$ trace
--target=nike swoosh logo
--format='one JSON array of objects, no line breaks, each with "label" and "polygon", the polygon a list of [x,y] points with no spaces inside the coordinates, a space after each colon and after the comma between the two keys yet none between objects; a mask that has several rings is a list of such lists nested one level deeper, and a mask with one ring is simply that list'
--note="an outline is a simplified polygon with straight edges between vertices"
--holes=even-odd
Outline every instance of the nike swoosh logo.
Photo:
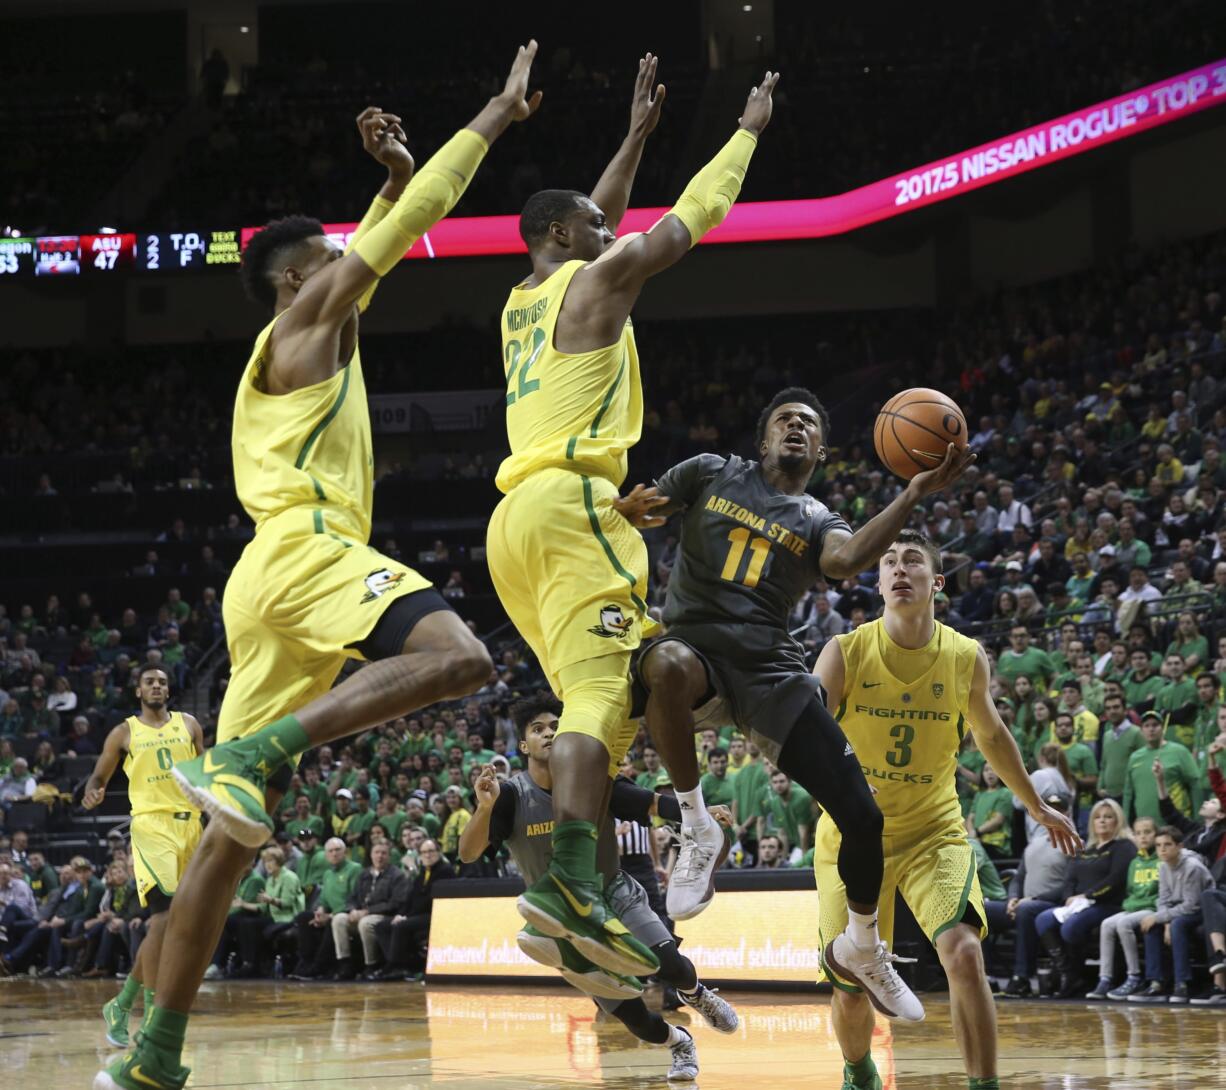
[{"label": "nike swoosh logo", "polygon": [[155,1080],[148,1078],[142,1071],[140,1065],[135,1065],[130,1069],[128,1073],[130,1077],[144,1084],[156,1088],[160,1088],[160,1084]]},{"label": "nike swoosh logo", "polygon": [[224,769],[225,765],[215,762],[211,751],[207,751],[204,756],[203,770],[206,775],[212,775]]},{"label": "nike swoosh logo", "polygon": [[862,682],[862,687],[867,689],[868,688],[877,687],[881,685],[881,682],[871,683],[866,682]]},{"label": "nike swoosh logo", "polygon": [[585,905],[580,903],[563,883],[559,881],[556,876],[550,875],[555,884],[573,911],[574,911],[580,916],[585,918],[591,915],[592,909],[591,902]]}]

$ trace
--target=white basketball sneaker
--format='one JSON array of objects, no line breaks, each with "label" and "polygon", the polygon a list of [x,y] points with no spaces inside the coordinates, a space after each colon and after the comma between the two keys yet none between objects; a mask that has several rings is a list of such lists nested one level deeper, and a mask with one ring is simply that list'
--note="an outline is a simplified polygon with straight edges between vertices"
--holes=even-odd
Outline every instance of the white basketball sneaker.
[{"label": "white basketball sneaker", "polygon": [[671,1047],[671,1063],[667,1078],[669,1082],[691,1082],[697,1079],[699,1072],[699,1068],[696,1047],[692,1037],[686,1030],[676,1027],[684,1037],[682,1041]]},{"label": "white basketball sneaker", "polygon": [[727,857],[728,843],[722,827],[712,818],[701,826],[682,826],[680,848],[668,885],[666,900],[668,915],[675,920],[687,920],[700,914],[714,897],[715,872]]},{"label": "white basketball sneaker", "polygon": [[878,942],[875,946],[861,947],[855,944],[848,932],[844,931],[824,950],[823,957],[828,967],[841,978],[861,987],[874,1007],[890,1019],[919,1022],[925,1018],[923,1006],[893,967],[900,963],[913,963],[915,959],[902,958],[892,953],[884,942]]}]

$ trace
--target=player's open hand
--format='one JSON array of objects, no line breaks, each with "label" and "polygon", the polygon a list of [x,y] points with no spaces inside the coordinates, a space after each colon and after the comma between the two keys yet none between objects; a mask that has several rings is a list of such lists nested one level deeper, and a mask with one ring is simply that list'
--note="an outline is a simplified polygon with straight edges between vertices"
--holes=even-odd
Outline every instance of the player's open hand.
[{"label": "player's open hand", "polygon": [[364,150],[384,166],[401,181],[407,181],[412,175],[415,163],[407,148],[407,138],[399,116],[382,111],[380,107],[368,106],[357,116],[356,121],[362,140]]},{"label": "player's open hand", "polygon": [[87,810],[92,810],[101,804],[105,797],[105,789],[100,787],[85,790],[82,801],[83,808]]},{"label": "player's open hand", "polygon": [[719,804],[708,807],[708,813],[720,826],[726,829],[733,829],[732,812],[726,805]]},{"label": "player's open hand", "polygon": [[492,807],[498,798],[500,791],[500,785],[492,764],[487,764],[482,766],[478,776],[473,785],[478,805],[482,807]]},{"label": "player's open hand", "polygon": [[645,138],[657,127],[666,93],[666,88],[662,83],[657,85],[655,81],[659,58],[648,52],[640,61],[632,100],[630,130],[631,134],[639,138]]},{"label": "player's open hand", "polygon": [[538,49],[538,43],[533,38],[527,45],[519,47],[503,91],[499,97],[507,109],[513,121],[524,121],[537,110],[542,100],[542,92],[538,90],[528,96],[528,83],[532,64]]},{"label": "player's open hand", "polygon": [[664,514],[652,514],[653,511],[668,504],[670,497],[663,496],[656,487],[639,484],[626,496],[613,500],[613,508],[637,528],[649,528],[663,525],[668,520]]},{"label": "player's open hand", "polygon": [[968,449],[960,451],[954,444],[950,443],[942,463],[933,469],[916,474],[910,482],[911,487],[919,497],[945,490],[957,481],[971,464],[977,460],[977,455]]},{"label": "player's open hand", "polygon": [[739,126],[757,135],[765,129],[771,118],[773,107],[772,93],[779,79],[779,73],[767,71],[761,84],[751,89],[743,115],[738,120]]},{"label": "player's open hand", "polygon": [[1066,815],[1040,801],[1038,808],[1029,811],[1031,817],[1049,830],[1052,843],[1066,855],[1074,858],[1081,850],[1082,842],[1071,820]]}]

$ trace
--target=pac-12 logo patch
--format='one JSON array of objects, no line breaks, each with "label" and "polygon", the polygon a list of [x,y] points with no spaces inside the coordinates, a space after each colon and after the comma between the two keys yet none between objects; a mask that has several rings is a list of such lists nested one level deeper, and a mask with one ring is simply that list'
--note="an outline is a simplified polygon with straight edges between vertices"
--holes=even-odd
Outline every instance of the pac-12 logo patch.
[{"label": "pac-12 logo patch", "polygon": [[366,593],[361,600],[361,605],[372,601],[398,586],[405,576],[405,572],[396,572],[383,568],[370,573],[363,581],[366,588]]},{"label": "pac-12 logo patch", "polygon": [[633,624],[633,618],[627,618],[620,607],[616,605],[605,605],[600,612],[599,623],[588,629],[591,634],[606,638],[622,638],[628,634]]},{"label": "pac-12 logo patch", "polygon": [[936,682],[932,684],[932,693],[933,697],[938,699],[942,697],[944,692],[944,687],[943,683]]}]

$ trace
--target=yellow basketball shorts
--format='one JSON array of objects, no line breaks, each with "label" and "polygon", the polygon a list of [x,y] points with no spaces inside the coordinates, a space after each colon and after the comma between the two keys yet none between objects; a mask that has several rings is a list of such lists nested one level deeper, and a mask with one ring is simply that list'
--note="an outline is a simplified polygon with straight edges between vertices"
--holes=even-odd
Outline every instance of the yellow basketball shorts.
[{"label": "yellow basketball shorts", "polygon": [[173,895],[201,836],[202,827],[199,813],[194,811],[171,812],[156,811],[132,815],[131,838],[133,870],[140,904],[145,907],[150,892],[156,888],[169,897]]},{"label": "yellow basketball shorts", "polygon": [[[963,826],[953,823],[901,837],[892,837],[887,829],[884,839],[885,869],[878,907],[878,929],[884,941],[892,945],[896,890],[900,893],[923,931],[934,944],[939,935],[961,921],[969,905],[979,917],[981,937],[987,934],[986,915],[974,857]],[[841,837],[834,823],[825,815],[819,820],[815,842],[814,868],[819,897],[819,941],[823,948],[847,927],[848,918],[846,892],[837,870],[837,858]],[[821,977],[846,990],[859,991],[823,970]]]},{"label": "yellow basketball shorts", "polygon": [[368,636],[387,607],[396,599],[432,586],[423,575],[368,546],[328,530],[324,511],[283,516],[264,527],[246,547],[227,584],[223,601],[223,616],[231,662],[231,675],[219,716],[218,741],[225,741],[248,734],[328,693],[346,659],[363,657],[354,647]]},{"label": "yellow basketball shorts", "polygon": [[[591,696],[593,704],[609,704],[608,709],[588,708],[582,724],[569,724],[564,711],[561,729],[577,729],[600,737],[612,755],[622,755],[635,735],[628,728],[630,655],[657,626],[646,617],[647,548],[639,532],[612,507],[619,491],[610,481],[561,469],[547,469],[533,474],[502,499],[491,517],[487,538],[487,559],[495,589],[511,621],[534,652],[555,694],[572,710],[566,689],[588,689],[607,678],[625,678],[624,693]],[[618,655],[618,665],[595,661]]]}]

